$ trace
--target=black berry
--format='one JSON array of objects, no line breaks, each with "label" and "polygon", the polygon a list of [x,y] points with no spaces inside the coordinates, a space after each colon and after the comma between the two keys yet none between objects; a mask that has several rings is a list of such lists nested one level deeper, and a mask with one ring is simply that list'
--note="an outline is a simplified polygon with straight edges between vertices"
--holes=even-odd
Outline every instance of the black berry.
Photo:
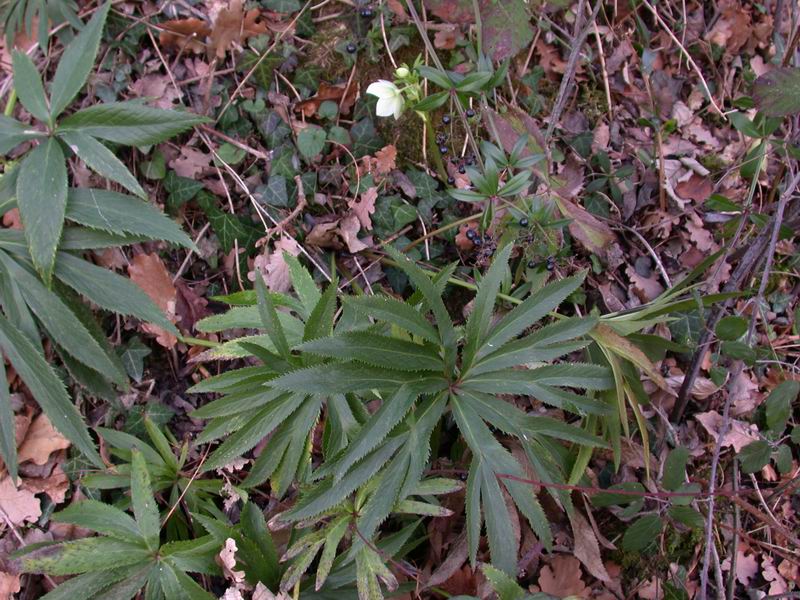
[{"label": "black berry", "polygon": [[448,148],[446,146],[442,145],[441,145],[439,149],[441,154],[445,154],[448,152]]},{"label": "black berry", "polygon": [[347,44],[346,49],[348,53],[352,54],[356,52],[357,48],[355,44],[351,42]]},{"label": "black berry", "polygon": [[530,269],[534,269],[536,266],[536,262],[533,260],[529,260],[527,264],[527,267]]},{"label": "black berry", "polygon": [[446,125],[450,123],[451,121],[451,117],[448,115],[444,115],[442,118],[442,122]]},{"label": "black berry", "polygon": [[450,176],[447,180],[448,185],[452,185],[456,182],[455,181],[454,177]]},{"label": "black berry", "polygon": [[529,222],[528,218],[524,217],[520,219],[519,224],[522,227],[528,227],[529,223]]},{"label": "black berry", "polygon": [[462,164],[460,167],[459,165],[458,171],[460,174],[464,174],[465,172],[465,168]]},{"label": "black berry", "polygon": [[475,111],[472,109],[468,109],[466,112],[466,116],[469,118],[471,118],[475,116]]},{"label": "black berry", "polygon": [[481,246],[483,242],[480,237],[475,237],[472,241],[475,246]]},{"label": "black berry", "polygon": [[373,12],[372,9],[368,8],[364,8],[360,10],[360,15],[365,18],[369,18],[373,16]]},{"label": "black berry", "polygon": [[472,240],[476,238],[477,237],[477,233],[472,229],[468,229],[465,234],[468,239]]}]

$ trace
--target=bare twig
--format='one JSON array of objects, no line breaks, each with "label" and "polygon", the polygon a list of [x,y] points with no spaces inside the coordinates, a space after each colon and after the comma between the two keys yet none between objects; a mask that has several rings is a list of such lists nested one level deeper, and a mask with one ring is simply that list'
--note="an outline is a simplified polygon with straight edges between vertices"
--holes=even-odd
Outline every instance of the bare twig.
[{"label": "bare twig", "polygon": [[276,36],[273,42],[262,54],[241,80],[225,105],[217,115],[216,122],[218,122],[224,115],[238,96],[241,90],[249,80],[262,63],[282,39],[287,32],[293,29],[295,24],[302,16],[311,4],[311,0],[307,0],[300,10],[294,17],[287,27]]},{"label": "bare twig", "polygon": [[584,24],[584,16],[586,0],[580,0],[578,6],[571,51],[567,63],[564,75],[562,78],[557,98],[550,116],[547,130],[544,137],[545,145],[550,139],[565,107],[567,99],[572,90],[572,82],[576,72],[581,51],[589,32],[602,4],[601,0],[597,0],[588,21]]},{"label": "bare twig", "polygon": [[[730,410],[734,394],[729,393],[724,404],[721,425],[717,438],[712,458],[709,479],[709,503],[705,531],[705,547],[703,561],[700,574],[700,586],[698,596],[698,600],[706,600],[707,596],[708,576],[711,560],[711,554],[713,539],[715,498],[714,493],[722,445],[730,424]],[[786,206],[791,197],[800,183],[800,174],[797,174],[787,186],[779,201],[771,226],[765,264],[757,296],[757,304],[759,304],[767,285]],[[746,339],[749,345],[755,329],[755,324],[759,312],[756,308],[752,315]],[[743,361],[737,361],[731,381],[731,385],[737,380],[743,369],[744,365]],[[772,524],[780,526],[776,519],[771,517]],[[718,592],[724,593],[722,589]]]},{"label": "bare twig", "polygon": [[647,0],[643,0],[643,4],[648,8],[661,27],[678,47],[686,58],[688,63],[696,73],[713,108],[723,119],[728,119],[725,113],[717,104],[699,67],[679,39],[675,35],[664,21],[657,11]]}]

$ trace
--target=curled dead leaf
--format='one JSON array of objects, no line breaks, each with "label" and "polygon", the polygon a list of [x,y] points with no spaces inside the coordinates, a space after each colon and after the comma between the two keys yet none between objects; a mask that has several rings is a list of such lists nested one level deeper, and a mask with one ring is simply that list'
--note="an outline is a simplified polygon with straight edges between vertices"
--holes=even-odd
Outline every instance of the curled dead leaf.
[{"label": "curled dead leaf", "polygon": [[18,449],[18,460],[19,464],[30,461],[38,465],[44,465],[48,460],[51,454],[56,451],[69,448],[71,443],[54,428],[46,415],[42,412],[31,424],[26,431],[25,436]]},{"label": "curled dead leaf", "polygon": [[205,38],[212,32],[205,21],[195,18],[189,18],[166,21],[159,24],[162,29],[159,34],[159,41],[163,49],[173,48],[179,51],[194,53],[202,53],[205,49]]},{"label": "curled dead leaf", "polygon": [[[177,291],[163,261],[156,253],[151,254],[140,254],[134,257],[128,267],[129,276],[153,301],[173,323],[177,322],[176,311]],[[141,328],[146,332],[155,335],[158,343],[167,348],[173,348],[177,342],[175,335],[154,324],[144,323]]]},{"label": "curled dead leaf", "polygon": [[377,187],[370,187],[361,194],[359,200],[354,199],[348,200],[348,205],[358,219],[361,227],[368,230],[372,229],[372,224],[370,215],[375,212],[375,204],[378,194]]},{"label": "curled dead leaf", "polygon": [[0,479],[0,507],[12,525],[21,525],[25,522],[35,522],[41,515],[41,509],[40,502],[32,491],[17,487],[12,481],[10,477],[6,476]]}]

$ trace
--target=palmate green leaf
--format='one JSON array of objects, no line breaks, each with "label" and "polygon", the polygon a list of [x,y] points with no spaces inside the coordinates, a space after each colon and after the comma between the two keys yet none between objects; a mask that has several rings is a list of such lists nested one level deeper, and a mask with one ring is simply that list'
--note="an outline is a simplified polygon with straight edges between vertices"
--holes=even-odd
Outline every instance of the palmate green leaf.
[{"label": "palmate green leaf", "polygon": [[258,301],[258,310],[262,321],[263,327],[267,332],[279,356],[284,359],[291,359],[291,354],[287,339],[279,319],[277,312],[270,296],[267,291],[265,283],[262,276],[256,276],[256,286]]},{"label": "palmate green leaf", "polygon": [[[260,581],[273,589],[278,580],[279,569],[277,552],[262,511],[254,502],[246,502],[242,510],[239,525],[242,533],[254,546],[253,550],[248,549],[244,557],[252,571],[256,581]],[[253,560],[250,559],[249,554],[253,554]]]},{"label": "palmate green leaf", "polygon": [[345,476],[341,481],[335,484],[329,479],[317,484],[294,505],[291,509],[282,515],[280,520],[285,522],[302,521],[316,516],[340,504],[354,491],[374,476],[378,470],[396,451],[404,443],[402,438],[391,438],[349,472]]},{"label": "palmate green leaf", "polygon": [[57,295],[48,289],[34,276],[4,254],[0,254],[0,268],[4,268],[19,286],[26,303],[42,324],[52,338],[71,355],[85,365],[97,371],[110,380],[120,385],[125,385],[127,377],[109,357],[80,321]]},{"label": "palmate green leaf", "polygon": [[153,468],[166,468],[166,464],[160,454],[149,445],[132,435],[118,430],[101,427],[97,427],[96,430],[112,448],[131,451],[135,448],[143,455],[147,463]]},{"label": "palmate green leaf", "polygon": [[560,420],[544,416],[527,416],[520,425],[520,429],[531,433],[534,435],[541,435],[566,441],[577,443],[585,446],[607,448],[608,444],[602,439],[597,436],[593,435],[578,427],[565,423]]},{"label": "palmate green leaf", "polygon": [[337,286],[335,282],[330,284],[310,313],[303,331],[303,342],[330,335],[333,329],[337,303]]},{"label": "palmate green leaf", "polygon": [[[431,435],[434,428],[440,420],[446,405],[447,395],[443,393],[424,402],[411,413],[404,424],[408,432],[398,437],[403,441],[397,454],[383,473],[369,483],[374,489],[366,503],[360,510],[357,525],[362,536],[367,539],[371,539],[379,526],[393,511],[398,513],[398,505],[417,492],[419,484],[429,460]],[[352,542],[350,554],[358,552],[365,543],[360,536]]]},{"label": "palmate green leaf", "polygon": [[363,391],[374,389],[382,390],[395,388],[409,381],[413,381],[423,376],[418,372],[399,371],[374,367],[351,363],[328,364],[292,371],[273,380],[271,384],[274,388],[301,393],[329,395]]},{"label": "palmate green leaf", "polygon": [[224,466],[234,459],[251,449],[263,438],[279,425],[298,408],[305,398],[303,394],[289,394],[283,398],[273,401],[250,417],[246,424],[234,433],[218,448],[211,455],[203,466],[202,471],[206,472]]},{"label": "palmate green leaf", "polygon": [[356,584],[360,600],[382,600],[384,596],[380,590],[379,578],[391,592],[397,588],[398,583],[395,577],[384,563],[383,558],[369,547],[365,545],[359,551],[356,556]]},{"label": "palmate green leaf", "polygon": [[412,334],[432,343],[439,343],[438,333],[419,311],[406,303],[384,295],[373,295],[353,298],[348,297],[344,299],[345,304],[364,314],[396,326],[407,331]]},{"label": "palmate green leaf", "polygon": [[94,138],[78,131],[60,133],[59,136],[82,161],[90,168],[103,177],[120,184],[136,196],[146,200],[146,193],[125,165],[104,145]]},{"label": "palmate green leaf", "polygon": [[303,309],[302,315],[304,319],[308,318],[320,300],[321,293],[309,272],[302,266],[297,258],[288,252],[283,252],[283,256],[284,260],[288,266],[293,287],[302,305]]},{"label": "palmate green leaf", "polygon": [[129,234],[121,235],[112,234],[107,232],[82,227],[70,226],[65,226],[63,230],[59,250],[64,251],[72,251],[104,249],[112,247],[129,246],[133,244],[152,240],[149,237]]},{"label": "palmate green leaf", "polygon": [[[614,412],[608,404],[555,387],[553,385],[572,385],[578,387],[582,385],[598,386],[602,389],[609,387],[608,375],[601,367],[594,365],[550,365],[531,370],[505,370],[477,375],[464,381],[461,386],[465,390],[492,393],[503,393],[528,395],[548,404],[569,410],[579,409],[589,414],[606,415]],[[577,369],[570,380],[558,375],[566,370],[568,366]],[[551,367],[564,367],[555,371]],[[536,373],[541,369],[545,369],[540,373]]]},{"label": "palmate green leaf", "polygon": [[[42,139],[46,137],[46,133],[34,129],[12,118],[0,114],[0,154],[6,154],[23,142],[38,139]],[[8,172],[2,178],[9,177]],[[0,207],[3,203],[0,199]]]},{"label": "palmate green leaf", "polygon": [[100,600],[106,598],[105,591],[111,586],[122,581],[135,577],[141,572],[152,568],[152,563],[136,564],[116,569],[86,573],[63,582],[50,592],[42,596],[40,600],[73,600],[77,597],[88,600]]},{"label": "palmate green leaf", "polygon": [[[250,329],[259,329],[264,327],[257,306],[236,306],[226,312],[218,315],[214,315],[203,319],[195,325],[199,332],[213,333],[226,330],[243,328]],[[300,320],[286,312],[280,311],[277,316],[291,348],[295,346],[302,341],[304,325]],[[271,299],[277,305],[287,306],[276,302],[275,296],[271,294]]]},{"label": "palmate green leaf", "polygon": [[50,105],[50,118],[54,121],[72,101],[84,85],[94,65],[94,57],[96,56],[106,19],[111,3],[109,1],[97,10],[78,36],[71,42],[64,52],[59,63],[51,86]]},{"label": "palmate green leaf", "polygon": [[327,578],[330,573],[333,562],[336,557],[338,546],[344,535],[348,531],[349,525],[349,516],[345,515],[334,521],[329,525],[327,533],[325,537],[325,544],[318,563],[316,575],[315,590],[318,591],[322,588]]},{"label": "palmate green leaf", "polygon": [[494,352],[486,356],[468,371],[468,376],[472,376],[514,366],[554,360],[567,354],[585,347],[589,342],[588,340],[575,339],[586,334],[594,328],[598,321],[596,317],[578,317],[561,320],[548,325],[532,334],[505,344]]},{"label": "palmate green leaf", "polygon": [[422,295],[434,315],[438,330],[440,343],[444,352],[445,369],[450,373],[454,369],[456,354],[456,338],[454,326],[440,294],[429,276],[407,257],[390,246],[386,246],[387,251],[400,268],[406,273],[413,285]]},{"label": "palmate green leaf", "polygon": [[80,414],[71,401],[61,381],[51,367],[26,337],[0,313],[0,346],[3,352],[42,408],[55,428],[74,444],[77,449],[94,465],[99,468],[104,468],[104,463],[97,452]]},{"label": "palmate green leaf", "polygon": [[422,345],[396,338],[365,332],[356,331],[325,338],[318,339],[302,344],[299,349],[308,353],[335,359],[353,360],[366,363],[377,367],[390,366],[395,369],[407,371],[434,370],[441,371],[443,364],[434,347]]},{"label": "palmate green leaf", "polygon": [[128,514],[113,506],[95,500],[87,499],[71,505],[65,509],[53,515],[53,520],[60,523],[67,523],[91,530],[111,537],[141,545],[143,538],[138,525]]},{"label": "palmate green leaf", "polygon": [[182,571],[178,569],[172,564],[170,560],[167,559],[159,562],[159,578],[158,580],[165,597],[170,599],[185,600],[215,600],[215,597],[207,592],[196,582]]},{"label": "palmate green leaf", "polygon": [[91,537],[38,548],[22,557],[23,571],[61,576],[114,569],[147,561],[151,559],[151,553],[144,545],[105,537]]},{"label": "palmate green leaf", "polygon": [[[501,446],[474,408],[475,403],[467,397],[455,394],[451,399],[452,412],[461,433],[473,454],[473,460],[467,482],[467,530],[471,561],[475,562],[481,526],[481,504],[486,524],[493,563],[507,572],[514,573],[517,550],[508,543],[514,536],[508,533],[510,519],[498,479],[505,475],[524,479],[524,472],[515,458]],[[528,519],[534,531],[546,546],[550,546],[552,538],[547,517],[527,484],[505,477],[502,482],[522,514]]]},{"label": "palmate green leaf", "polygon": [[31,151],[22,162],[17,182],[17,203],[33,263],[45,282],[49,285],[52,275],[56,252],[61,234],[66,209],[67,191],[67,175],[65,159],[58,141],[52,138],[48,138]]},{"label": "palmate green leaf", "polygon": [[82,188],[73,188],[68,191],[66,218],[87,227],[104,230],[114,234],[134,234],[156,240],[165,240],[195,250],[195,245],[177,224],[151,205],[130,196],[106,190]]},{"label": "palmate green leaf", "polygon": [[59,252],[54,273],[58,279],[77,292],[101,307],[123,315],[130,315],[159,326],[174,334],[178,333],[175,327],[142,289],[129,279],[64,252]]},{"label": "palmate green leaf", "polygon": [[18,473],[18,468],[16,442],[15,431],[16,433],[15,420],[8,385],[5,368],[0,368],[0,454],[7,469],[12,481],[16,481]]},{"label": "palmate green leaf", "polygon": [[141,146],[155,144],[170,138],[194,126],[208,121],[208,118],[187,112],[151,108],[135,102],[116,102],[90,106],[71,115],[62,120],[56,132],[59,136],[65,133],[77,131],[87,135],[127,146]]},{"label": "palmate green leaf", "polygon": [[40,74],[27,54],[15,50],[12,55],[14,88],[22,104],[35,118],[44,123],[50,123],[50,113]]},{"label": "palmate green leaf", "polygon": [[98,596],[104,600],[130,600],[134,598],[152,575],[157,571],[157,566],[152,563],[146,563],[128,577],[119,581],[104,589]]},{"label": "palmate green leaf", "polygon": [[391,430],[404,418],[420,394],[434,394],[446,388],[446,382],[440,378],[431,380],[410,382],[400,387],[392,396],[387,398],[375,413],[356,435],[348,446],[346,452],[331,465],[321,468],[319,476],[331,472],[337,483],[351,467],[384,440]]},{"label": "palmate green leaf", "polygon": [[[23,297],[18,285],[5,269],[0,269],[0,304],[9,321],[23,333],[39,352],[43,352],[38,326],[28,306]],[[6,259],[14,260],[10,254],[0,250]],[[22,241],[23,252],[27,254],[24,245],[24,238],[21,238],[21,232],[18,232]]]},{"label": "palmate green leaf", "polygon": [[483,342],[491,322],[491,317],[500,286],[507,273],[508,265],[508,259],[513,248],[513,244],[508,244],[494,259],[489,269],[481,281],[479,288],[474,300],[473,308],[468,318],[465,329],[465,345],[462,357],[462,371],[468,371],[479,345]]},{"label": "palmate green leaf", "polygon": [[131,470],[131,499],[135,519],[142,536],[148,548],[155,551],[159,546],[159,536],[160,526],[159,511],[152,492],[149,473],[146,466],[144,457],[138,449],[134,449],[132,453]]},{"label": "palmate green leaf", "polygon": [[557,307],[574,291],[579,287],[585,278],[586,271],[576,276],[568,277],[548,285],[541,290],[533,294],[507,314],[490,332],[486,340],[480,347],[477,353],[477,358],[481,358],[497,350],[504,344],[524,331]]},{"label": "palmate green leaf", "polygon": [[252,386],[259,386],[275,376],[275,372],[265,366],[251,366],[239,369],[227,371],[199,382],[187,390],[190,393],[233,393],[245,391],[249,391]]},{"label": "palmate green leaf", "polygon": [[284,450],[275,454],[280,458],[273,472],[269,475],[271,487],[275,496],[281,498],[295,481],[301,479],[305,463],[310,465],[311,457],[311,448],[309,439],[318,421],[322,404],[322,398],[314,397],[309,399],[288,419],[280,426],[281,430],[275,433],[281,437],[275,442],[282,442],[285,436]]},{"label": "palmate green leaf", "polygon": [[525,600],[526,596],[526,592],[522,587],[517,584],[516,580],[510,577],[504,572],[495,568],[489,564],[481,564],[481,570],[498,596],[502,600]]},{"label": "palmate green leaf", "polygon": [[259,408],[271,402],[286,396],[288,392],[266,387],[262,384],[244,390],[233,392],[202,406],[191,412],[192,418],[205,419],[229,416],[239,413],[251,413],[254,409]]},{"label": "palmate green leaf", "polygon": [[295,586],[311,564],[318,552],[324,543],[324,539],[316,539],[292,561],[289,567],[285,571],[281,580],[280,589],[283,591],[290,590]]}]

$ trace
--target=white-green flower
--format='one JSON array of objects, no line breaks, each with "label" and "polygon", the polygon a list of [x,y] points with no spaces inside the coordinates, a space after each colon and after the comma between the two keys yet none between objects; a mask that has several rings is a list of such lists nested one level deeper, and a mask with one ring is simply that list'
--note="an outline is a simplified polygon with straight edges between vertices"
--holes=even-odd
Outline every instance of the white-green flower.
[{"label": "white-green flower", "polygon": [[402,113],[404,105],[404,99],[401,91],[394,83],[384,80],[380,80],[369,85],[366,91],[366,93],[377,97],[376,114],[382,117],[394,116],[397,120]]}]

